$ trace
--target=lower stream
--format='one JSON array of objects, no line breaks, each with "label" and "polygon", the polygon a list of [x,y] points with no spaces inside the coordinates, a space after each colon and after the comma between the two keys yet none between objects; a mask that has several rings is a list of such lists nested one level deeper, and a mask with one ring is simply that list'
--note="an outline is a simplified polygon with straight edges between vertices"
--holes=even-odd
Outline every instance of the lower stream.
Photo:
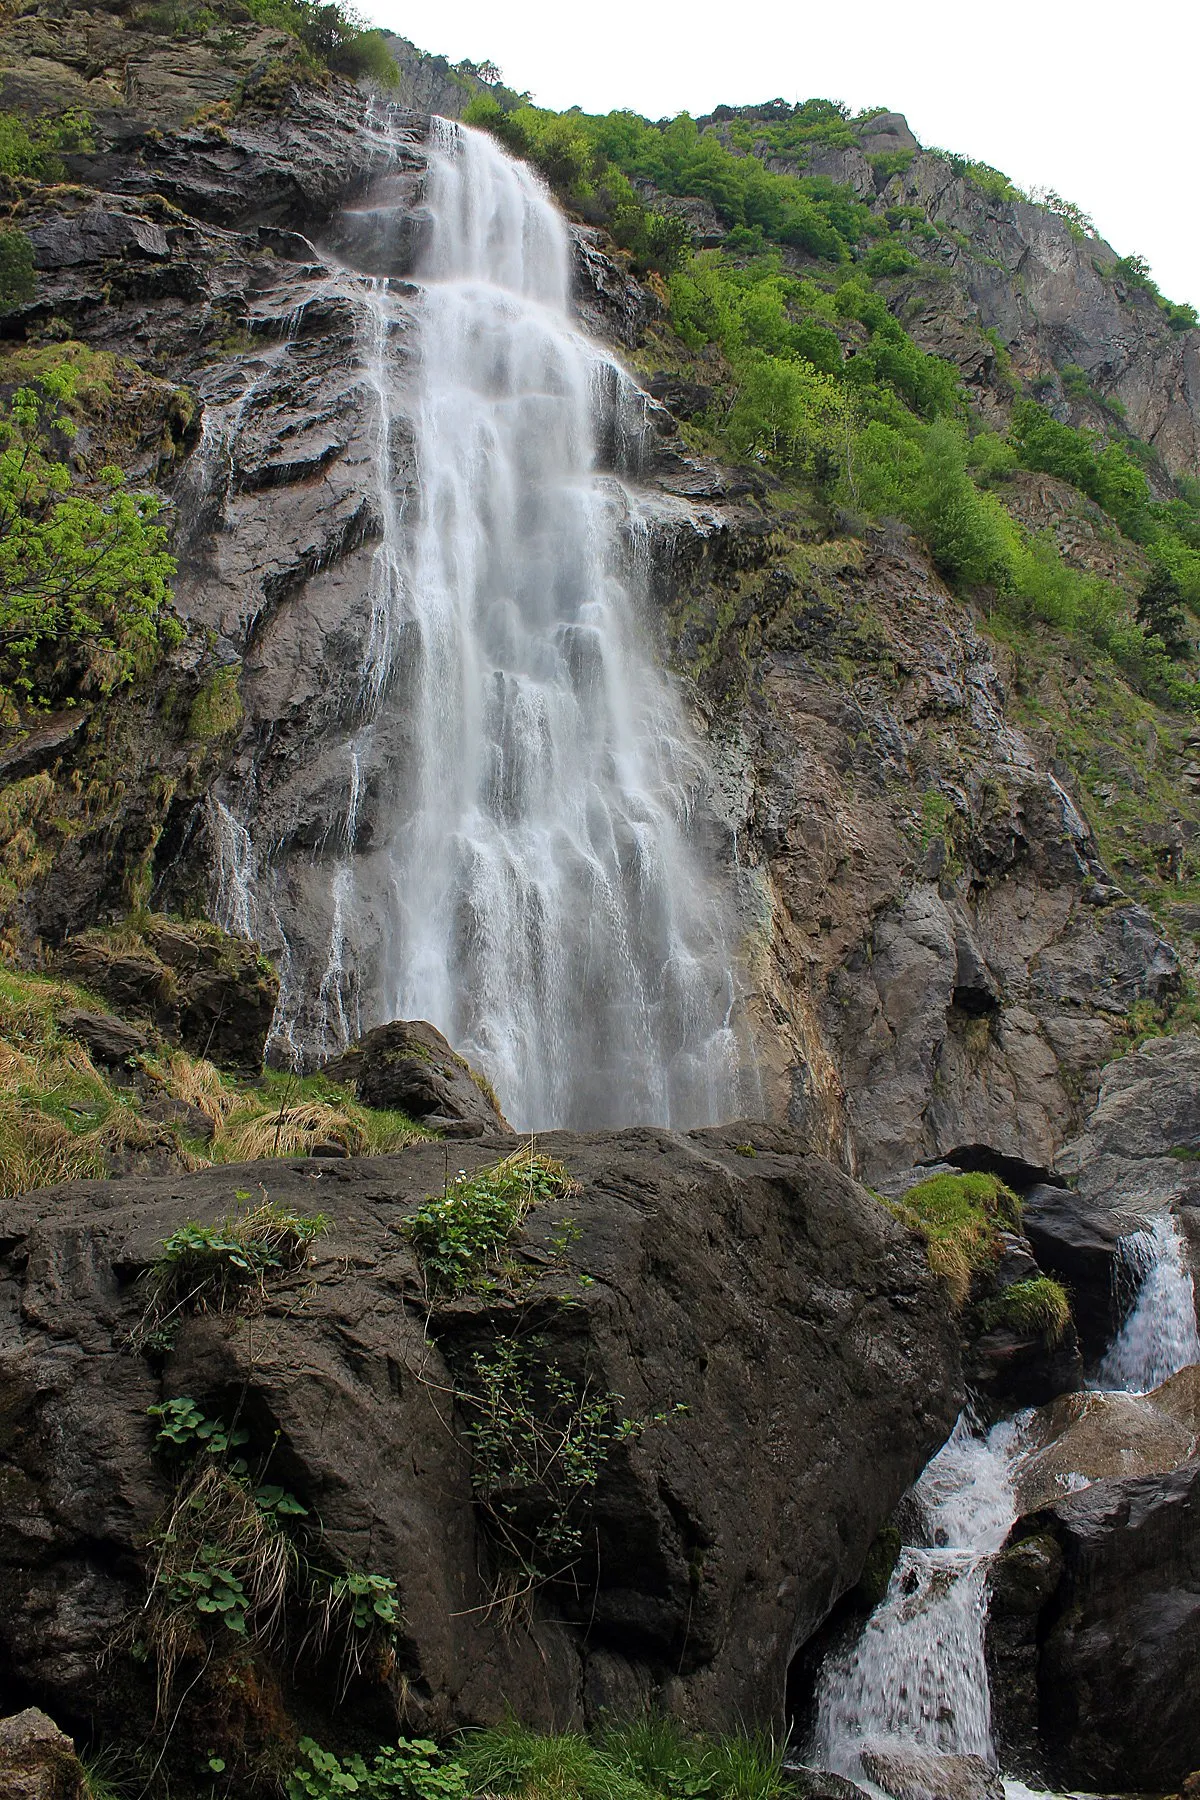
[{"label": "lower stream", "polygon": [[[872,1796],[887,1793],[870,1778],[890,1756],[911,1767],[914,1758],[932,1755],[974,1755],[997,1767],[985,1651],[990,1561],[1003,1545],[1018,1513],[1017,1488],[1023,1462],[1037,1449],[1026,1412],[980,1433],[966,1413],[912,1490],[925,1541],[902,1548],[884,1597],[853,1644],[828,1656],[819,1679],[817,1721],[808,1761],[856,1782]],[[1099,1368],[1094,1386],[1099,1392],[1145,1394],[1182,1368],[1200,1361],[1193,1280],[1177,1223],[1168,1214],[1122,1242],[1124,1269],[1138,1287],[1132,1308]],[[1028,1800],[1039,1791],[1006,1777],[1007,1800]],[[1068,1473],[1060,1479],[1064,1494],[1088,1484],[1084,1476]]]}]

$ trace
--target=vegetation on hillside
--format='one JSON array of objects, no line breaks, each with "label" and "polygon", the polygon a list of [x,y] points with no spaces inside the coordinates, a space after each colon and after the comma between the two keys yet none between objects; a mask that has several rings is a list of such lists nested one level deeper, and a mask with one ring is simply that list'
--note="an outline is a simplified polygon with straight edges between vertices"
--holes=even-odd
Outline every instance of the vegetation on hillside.
[{"label": "vegetation on hillside", "polygon": [[144,28],[183,38],[216,34],[219,43],[235,18],[249,16],[259,24],[285,31],[297,40],[311,71],[328,70],[354,78],[369,78],[386,87],[397,85],[398,72],[382,31],[372,27],[353,9],[330,0],[246,0],[244,5],[232,10],[224,0],[156,0],[137,9],[136,22]]},{"label": "vegetation on hillside", "polygon": [[384,1153],[431,1136],[402,1113],[364,1108],[343,1088],[323,1078],[268,1072],[257,1082],[238,1081],[204,1059],[156,1041],[117,1068],[95,1061],[77,1024],[78,1014],[104,1014],[106,1003],[71,982],[0,968],[0,1195],[13,1195],[63,1180],[102,1177],[123,1166],[173,1166],[192,1170],[206,1165],[309,1154],[318,1149],[344,1154]]},{"label": "vegetation on hillside", "polygon": [[[1152,450],[1125,432],[1113,402],[1102,430],[1073,429],[1031,395],[1016,397],[1007,431],[985,427],[953,365],[920,349],[899,317],[910,281],[946,278],[929,253],[953,233],[917,205],[870,206],[853,192],[801,169],[811,147],[856,143],[855,122],[832,101],[719,111],[700,123],[685,115],[655,125],[624,111],[597,117],[521,106],[507,111],[486,95],[466,115],[538,165],[565,203],[587,220],[606,226],[638,267],[662,273],[679,355],[700,363],[713,399],[689,428],[720,453],[759,464],[857,516],[900,516],[919,534],[946,580],[1015,618],[1081,641],[1090,655],[1118,663],[1143,690],[1173,705],[1194,710],[1200,697],[1192,672],[1194,628],[1182,609],[1200,610],[1200,488],[1172,482]],[[1005,503],[1006,485],[1020,469],[1054,474],[1094,501],[1150,568],[1146,600],[1133,586],[1070,566],[1048,536],[1027,531]],[[674,206],[688,197],[711,204],[725,234],[720,247],[690,252],[691,228]],[[1025,199],[1000,172],[951,156],[954,173],[994,201]],[[1127,287],[1148,284],[1144,266],[1132,257],[1109,272]],[[1091,223],[1057,196],[1046,196],[1047,206],[1085,236]],[[1191,323],[1189,308],[1173,308],[1152,290],[1175,327]],[[1002,344],[993,345],[999,380],[1014,389]],[[1061,375],[1068,392],[1073,379],[1093,399],[1083,372],[1066,365]],[[766,154],[797,169],[765,167]]]}]

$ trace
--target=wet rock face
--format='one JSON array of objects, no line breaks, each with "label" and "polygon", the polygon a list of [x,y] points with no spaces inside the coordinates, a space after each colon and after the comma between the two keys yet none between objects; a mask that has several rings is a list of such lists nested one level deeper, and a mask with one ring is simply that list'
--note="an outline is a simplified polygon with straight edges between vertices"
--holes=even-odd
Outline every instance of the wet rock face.
[{"label": "wet rock face", "polygon": [[[861,1188],[775,1130],[748,1126],[679,1136],[648,1130],[539,1138],[539,1148],[564,1160],[581,1191],[529,1215],[514,1255],[530,1276],[480,1299],[429,1300],[402,1225],[408,1211],[444,1186],[444,1151],[428,1145],[391,1158],[215,1169],[194,1177],[78,1185],[7,1207],[0,1286],[0,1388],[6,1420],[0,1477],[16,1502],[0,1546],[0,1639],[5,1667],[60,1718],[118,1732],[146,1715],[146,1670],[118,1655],[98,1683],[95,1665],[145,1591],[145,1542],[169,1500],[169,1472],[153,1454],[149,1404],[186,1393],[215,1415],[235,1397],[277,1459],[278,1476],[325,1525],[324,1562],[368,1567],[398,1582],[404,1617],[394,1678],[356,1698],[386,1736],[400,1709],[410,1725],[497,1719],[510,1705],[524,1721],[546,1723],[653,1700],[710,1727],[777,1720],[789,1658],[857,1577],[876,1532],[950,1426],[960,1403],[954,1323],[920,1248]],[[475,1524],[468,1450],[448,1394],[498,1334],[537,1335],[552,1366],[620,1395],[623,1414],[664,1420],[613,1453],[600,1472],[578,1592],[567,1582],[538,1600],[531,1630],[507,1630],[489,1607],[491,1549]],[[232,1190],[261,1188],[275,1202],[332,1219],[310,1263],[252,1321],[221,1314],[189,1317],[159,1371],[127,1342],[146,1302],[134,1279],[173,1228],[228,1213]],[[303,1686],[308,1717],[326,1714],[336,1685],[315,1666],[304,1675],[278,1670],[288,1694]],[[468,1173],[511,1148],[501,1139],[455,1147]]]},{"label": "wet rock face", "polygon": [[1194,1260],[1200,1247],[1200,1036],[1191,1031],[1151,1041],[1104,1069],[1098,1103],[1083,1129],[1057,1156],[1057,1172],[1070,1186],[1035,1185],[1025,1196],[1024,1226],[1041,1264],[1070,1286],[1076,1322],[1086,1354],[1093,1359],[1105,1352],[1133,1299],[1128,1280],[1121,1280],[1120,1242],[1166,1212],[1177,1215]]},{"label": "wet rock face", "polygon": [[978,1756],[912,1752],[866,1750],[862,1755],[866,1774],[896,1800],[1003,1800],[1004,1788],[999,1774]]},{"label": "wet rock face", "polygon": [[[1190,1460],[1170,1474],[1102,1481],[1019,1523],[1015,1530],[1036,1546],[1032,1552],[1021,1542],[1002,1556],[993,1605],[1001,1622],[1002,1653],[993,1660],[1002,1702],[1015,1669],[1016,1684],[1006,1715],[1017,1720],[1036,1690],[1037,1743],[1025,1748],[1056,1780],[1101,1792],[1134,1788],[1175,1789],[1200,1761],[1200,1714],[1195,1705],[1195,1671],[1200,1653],[1200,1461]],[[1027,1571],[1029,1579],[1017,1580],[1018,1565]]]}]

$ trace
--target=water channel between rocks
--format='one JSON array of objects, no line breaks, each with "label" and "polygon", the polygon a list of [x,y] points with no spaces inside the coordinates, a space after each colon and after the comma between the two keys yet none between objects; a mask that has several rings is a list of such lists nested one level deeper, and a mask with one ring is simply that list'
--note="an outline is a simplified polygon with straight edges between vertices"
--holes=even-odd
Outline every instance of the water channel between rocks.
[{"label": "water channel between rocks", "polygon": [[[973,1756],[996,1768],[985,1645],[989,1561],[1001,1549],[1018,1515],[1018,1480],[1023,1465],[1038,1447],[1027,1429],[1033,1414],[1024,1412],[981,1433],[964,1414],[947,1442],[922,1473],[913,1492],[925,1542],[903,1546],[884,1597],[853,1644],[829,1655],[819,1676],[817,1721],[807,1761],[854,1781],[872,1795],[889,1795],[902,1768],[917,1776],[921,1757]],[[1100,1393],[1146,1394],[1182,1368],[1200,1362],[1194,1287],[1178,1223],[1164,1214],[1122,1241],[1123,1272],[1136,1283],[1136,1297],[1098,1372],[1094,1387]],[[1008,1800],[1034,1800],[1045,1792],[1008,1776],[1003,1783]],[[1058,1479],[1063,1495],[1087,1485],[1086,1478],[1068,1473]],[[892,1788],[876,1784],[871,1773],[892,1776]]]}]

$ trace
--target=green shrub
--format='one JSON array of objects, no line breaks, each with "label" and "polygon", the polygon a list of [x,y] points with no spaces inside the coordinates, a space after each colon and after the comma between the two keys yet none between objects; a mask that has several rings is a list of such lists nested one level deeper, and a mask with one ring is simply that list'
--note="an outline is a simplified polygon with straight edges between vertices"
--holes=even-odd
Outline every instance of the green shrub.
[{"label": "green shrub", "polygon": [[1160,639],[1168,655],[1175,659],[1185,659],[1191,654],[1192,646],[1187,630],[1183,608],[1183,591],[1180,583],[1168,567],[1158,565],[1151,571],[1137,598],[1136,617],[1144,631]]},{"label": "green shrub", "polygon": [[0,314],[5,314],[33,300],[36,290],[35,266],[32,243],[22,230],[14,228],[2,228],[0,232]]},{"label": "green shrub", "polygon": [[64,174],[63,155],[92,149],[92,122],[88,113],[76,108],[69,108],[54,117],[42,115],[31,118],[0,110],[0,175],[37,181],[60,181]]},{"label": "green shrub", "polygon": [[873,246],[865,260],[866,271],[874,278],[902,275],[920,267],[920,259],[895,239],[884,239]]},{"label": "green shrub", "polygon": [[1002,1326],[1023,1334],[1041,1334],[1052,1347],[1060,1342],[1071,1322],[1071,1309],[1066,1291],[1058,1281],[1043,1275],[1007,1286],[980,1308],[980,1325],[985,1331]]},{"label": "green shrub", "polygon": [[162,503],[152,495],[128,492],[121,470],[107,466],[87,488],[74,487],[62,446],[75,435],[75,424],[65,407],[74,397],[80,376],[72,363],[66,361],[43,369],[36,386],[18,386],[0,416],[0,680],[34,698],[54,692],[73,653],[87,652],[97,683],[104,689],[128,678],[165,641],[178,637],[178,626],[166,615],[175,563],[167,548],[167,531],[157,523]]},{"label": "green shrub", "polygon": [[407,1228],[431,1290],[452,1295],[481,1282],[499,1267],[503,1253],[532,1206],[571,1194],[575,1187],[565,1166],[551,1158],[535,1154],[533,1140],[503,1160],[469,1177],[461,1171],[442,1197],[428,1199],[408,1221]]}]

